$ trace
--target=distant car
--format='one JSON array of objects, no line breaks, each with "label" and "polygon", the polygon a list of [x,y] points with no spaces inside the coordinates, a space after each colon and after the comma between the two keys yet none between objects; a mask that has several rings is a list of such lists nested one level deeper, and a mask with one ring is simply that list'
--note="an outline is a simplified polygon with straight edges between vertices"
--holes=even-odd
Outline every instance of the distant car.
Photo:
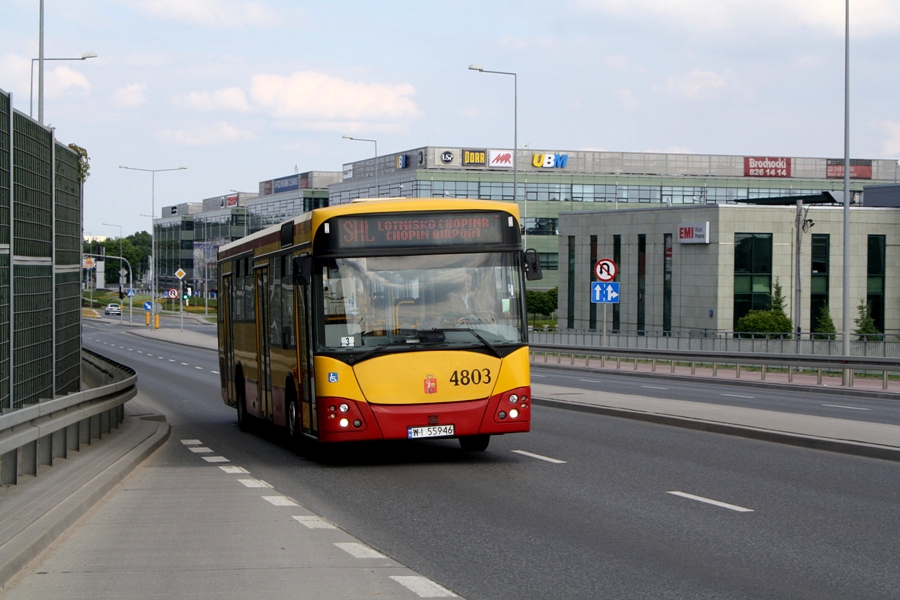
[{"label": "distant car", "polygon": [[105,308],[105,315],[121,315],[121,305],[114,303],[110,303]]}]

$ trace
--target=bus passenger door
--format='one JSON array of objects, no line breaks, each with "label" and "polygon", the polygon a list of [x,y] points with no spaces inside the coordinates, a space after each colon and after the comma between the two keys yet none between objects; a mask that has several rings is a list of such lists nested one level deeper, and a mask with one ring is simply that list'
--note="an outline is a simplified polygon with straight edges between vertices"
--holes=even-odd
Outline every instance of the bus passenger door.
[{"label": "bus passenger door", "polygon": [[311,321],[312,317],[309,300],[310,285],[294,285],[296,306],[295,307],[297,339],[297,361],[300,384],[300,392],[301,402],[300,411],[303,433],[316,435],[318,430],[314,389],[314,371],[310,337],[312,329]]},{"label": "bus passenger door", "polygon": [[223,275],[222,286],[219,296],[219,306],[217,310],[221,311],[220,321],[223,325],[222,338],[221,342],[224,349],[224,363],[222,373],[224,372],[226,403],[232,405],[237,403],[234,379],[234,344],[232,326],[234,315],[230,312],[233,304],[233,283],[231,274]]},{"label": "bus passenger door", "polygon": [[255,284],[256,328],[257,338],[257,359],[259,416],[264,419],[272,419],[272,402],[271,365],[269,339],[270,312],[269,299],[269,266],[258,267],[254,272]]}]

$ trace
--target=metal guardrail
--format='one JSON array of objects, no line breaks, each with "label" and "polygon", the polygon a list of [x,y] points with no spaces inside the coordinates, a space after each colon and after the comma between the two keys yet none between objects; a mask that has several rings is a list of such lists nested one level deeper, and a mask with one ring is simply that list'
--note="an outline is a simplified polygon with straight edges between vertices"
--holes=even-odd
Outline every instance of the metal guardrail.
[{"label": "metal guardrail", "polygon": [[[788,335],[771,335],[767,337],[744,337],[733,332],[696,331],[690,332],[674,332],[670,335],[664,335],[660,332],[627,332],[607,333],[605,344],[602,332],[593,330],[568,330],[546,331],[535,330],[529,333],[530,343],[540,345],[547,344],[596,348],[603,346],[616,349],[672,350],[700,352],[732,352],[798,354],[822,356],[839,356],[844,352],[839,334],[830,339],[817,339],[807,334],[801,340]],[[854,357],[873,357],[900,358],[900,340],[892,336],[872,336],[867,340],[853,339],[850,344],[850,355]]]},{"label": "metal guardrail", "polygon": [[568,356],[573,365],[577,357],[584,357],[586,365],[592,358],[601,360],[602,367],[608,359],[617,361],[617,366],[621,366],[622,358],[633,361],[636,370],[639,361],[651,362],[654,372],[659,361],[670,364],[674,372],[675,364],[689,364],[693,375],[698,365],[711,365],[714,377],[720,367],[735,366],[739,378],[742,367],[761,367],[763,379],[768,367],[787,368],[790,382],[796,369],[816,371],[820,385],[825,372],[846,374],[848,381],[847,385],[852,387],[855,373],[881,373],[883,389],[887,389],[890,374],[900,373],[900,358],[837,356],[750,352],[705,352],[689,350],[660,350],[641,348],[592,347],[585,345],[570,345],[530,343],[533,363],[535,354],[543,354],[545,363],[552,356],[556,357],[556,363],[560,364],[563,356]]},{"label": "metal guardrail", "polygon": [[17,485],[23,476],[37,476],[44,468],[53,466],[55,462],[109,434],[124,420],[124,403],[137,394],[137,375],[133,369],[87,350],[82,349],[82,379],[92,387],[85,390],[9,412],[0,417],[0,485]]}]

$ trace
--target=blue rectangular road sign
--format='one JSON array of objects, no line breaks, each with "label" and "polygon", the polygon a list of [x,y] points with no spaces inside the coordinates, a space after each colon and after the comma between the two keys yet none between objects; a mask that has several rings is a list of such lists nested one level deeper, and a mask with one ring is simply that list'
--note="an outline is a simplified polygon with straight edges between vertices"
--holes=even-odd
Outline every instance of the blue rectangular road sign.
[{"label": "blue rectangular road sign", "polygon": [[619,303],[619,282],[591,282],[591,303]]}]

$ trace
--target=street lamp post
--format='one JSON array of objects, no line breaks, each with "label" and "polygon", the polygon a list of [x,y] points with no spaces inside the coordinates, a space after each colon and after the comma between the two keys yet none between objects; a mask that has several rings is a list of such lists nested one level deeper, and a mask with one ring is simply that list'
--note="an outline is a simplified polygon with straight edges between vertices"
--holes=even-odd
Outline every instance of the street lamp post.
[{"label": "street lamp post", "polygon": [[43,125],[43,67],[41,63],[44,61],[82,61],[99,56],[93,52],[85,52],[81,57],[63,58],[35,58],[31,59],[31,79],[29,109],[29,116],[33,116],[34,71],[35,62],[39,62],[38,111],[38,122]]},{"label": "street lamp post", "polygon": [[[153,221],[155,218],[155,173],[160,172],[186,170],[188,167],[182,167],[162,169],[148,169],[129,167],[124,165],[120,165],[121,169],[133,170],[151,173],[151,271],[152,280],[151,287],[151,306],[155,307],[157,300],[157,293],[158,271],[155,259],[156,258],[155,245],[155,227]],[[151,319],[151,327],[153,327],[153,319]]]},{"label": "street lamp post", "polygon": [[[488,70],[477,64],[471,64],[468,69],[484,73],[506,75],[512,76],[514,83],[514,126],[513,163],[514,187],[514,201],[518,204],[517,165],[517,153],[518,149],[517,140],[517,74],[513,72],[507,72]],[[527,245],[527,199],[524,208],[523,247]]]},{"label": "street lamp post", "polygon": [[378,197],[380,196],[378,185],[378,175],[377,164],[378,156],[377,145],[377,141],[373,139],[367,139],[354,137],[347,135],[341,136],[345,139],[356,141],[370,142],[374,144],[375,157],[374,158],[374,174],[375,196]]},{"label": "street lamp post", "polygon": [[[102,225],[110,227],[118,227],[120,232],[120,253],[119,258],[120,258],[119,281],[119,290],[121,293],[123,286],[123,278],[124,276],[122,268],[122,259],[124,258],[123,249],[123,243],[122,226],[117,224],[112,224],[102,223]],[[120,310],[120,323],[122,320],[122,313]],[[121,295],[120,298],[121,301]]]}]

